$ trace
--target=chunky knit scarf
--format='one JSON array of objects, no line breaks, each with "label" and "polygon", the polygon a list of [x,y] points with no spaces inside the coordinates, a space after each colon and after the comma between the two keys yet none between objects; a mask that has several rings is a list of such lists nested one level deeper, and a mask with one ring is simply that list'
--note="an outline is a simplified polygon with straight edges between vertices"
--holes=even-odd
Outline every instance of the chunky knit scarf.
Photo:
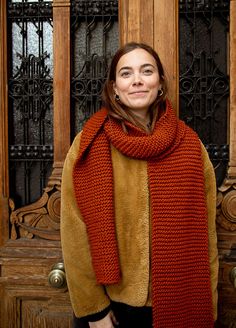
[{"label": "chunky knit scarf", "polygon": [[91,249],[93,265],[97,281],[102,284],[116,284],[121,277],[118,250],[116,238],[113,195],[113,181],[110,143],[126,156],[136,159],[147,160],[152,218],[152,247],[151,251],[153,320],[155,328],[208,328],[213,327],[213,321],[209,265],[207,215],[205,199],[203,167],[200,142],[196,134],[181,121],[177,119],[168,101],[167,101],[165,114],[156,122],[154,132],[150,135],[127,123],[128,134],[124,132],[120,123],[112,118],[108,118],[106,109],[102,109],[89,120],[83,129],[79,155],[74,167],[73,178],[77,202],[86,225]]}]

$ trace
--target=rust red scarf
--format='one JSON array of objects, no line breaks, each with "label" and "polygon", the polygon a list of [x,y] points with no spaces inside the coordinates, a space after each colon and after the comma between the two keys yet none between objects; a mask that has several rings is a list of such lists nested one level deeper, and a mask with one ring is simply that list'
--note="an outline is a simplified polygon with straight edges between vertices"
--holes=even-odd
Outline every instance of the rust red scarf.
[{"label": "rust red scarf", "polygon": [[177,119],[167,100],[166,111],[157,123],[152,134],[150,135],[127,123],[128,134],[124,133],[121,125],[118,121],[108,118],[106,109],[99,111],[85,124],[82,134],[79,155],[74,168],[73,177],[76,198],[82,215],[87,227],[93,265],[97,281],[104,285],[117,283],[121,277],[118,250],[116,238],[113,202],[113,180],[110,144],[127,156],[132,158],[146,160],[148,165],[152,221],[152,256],[151,260],[152,274],[152,303],[154,328],[208,328],[213,327],[213,321],[208,250],[208,236],[207,213],[205,200],[203,166],[201,155],[201,146],[197,135],[181,121]]}]

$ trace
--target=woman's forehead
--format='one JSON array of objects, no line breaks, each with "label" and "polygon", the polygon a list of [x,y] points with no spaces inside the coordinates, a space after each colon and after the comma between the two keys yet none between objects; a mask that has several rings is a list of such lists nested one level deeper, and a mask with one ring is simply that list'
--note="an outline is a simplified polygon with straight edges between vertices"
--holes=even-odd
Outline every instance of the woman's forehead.
[{"label": "woman's forehead", "polygon": [[117,64],[117,70],[119,70],[123,67],[130,67],[132,68],[137,66],[139,67],[144,65],[149,64],[156,67],[156,61],[154,57],[147,51],[141,48],[137,48],[123,55],[119,60]]}]

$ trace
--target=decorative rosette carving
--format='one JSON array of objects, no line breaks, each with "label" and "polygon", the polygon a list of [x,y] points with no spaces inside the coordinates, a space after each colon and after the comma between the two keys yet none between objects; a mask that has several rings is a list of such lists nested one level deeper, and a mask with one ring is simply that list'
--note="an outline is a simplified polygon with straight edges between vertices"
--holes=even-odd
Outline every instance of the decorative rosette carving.
[{"label": "decorative rosette carving", "polygon": [[227,178],[222,185],[222,186],[218,188],[217,203],[217,214],[216,216],[218,224],[226,230],[231,231],[235,231],[236,229],[236,179],[231,179],[227,180]]}]

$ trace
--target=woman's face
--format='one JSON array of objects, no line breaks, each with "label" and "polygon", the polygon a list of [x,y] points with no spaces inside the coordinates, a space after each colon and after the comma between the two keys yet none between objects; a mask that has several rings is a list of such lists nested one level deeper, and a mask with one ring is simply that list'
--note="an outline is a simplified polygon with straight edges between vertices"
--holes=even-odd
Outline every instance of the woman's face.
[{"label": "woman's face", "polygon": [[121,103],[127,106],[130,110],[145,114],[148,110],[150,105],[154,102],[157,96],[158,90],[161,88],[160,79],[157,66],[154,57],[145,50],[140,48],[137,48],[126,54],[122,56],[119,60],[117,64],[116,71],[116,79],[113,85],[115,93],[119,96]]}]

